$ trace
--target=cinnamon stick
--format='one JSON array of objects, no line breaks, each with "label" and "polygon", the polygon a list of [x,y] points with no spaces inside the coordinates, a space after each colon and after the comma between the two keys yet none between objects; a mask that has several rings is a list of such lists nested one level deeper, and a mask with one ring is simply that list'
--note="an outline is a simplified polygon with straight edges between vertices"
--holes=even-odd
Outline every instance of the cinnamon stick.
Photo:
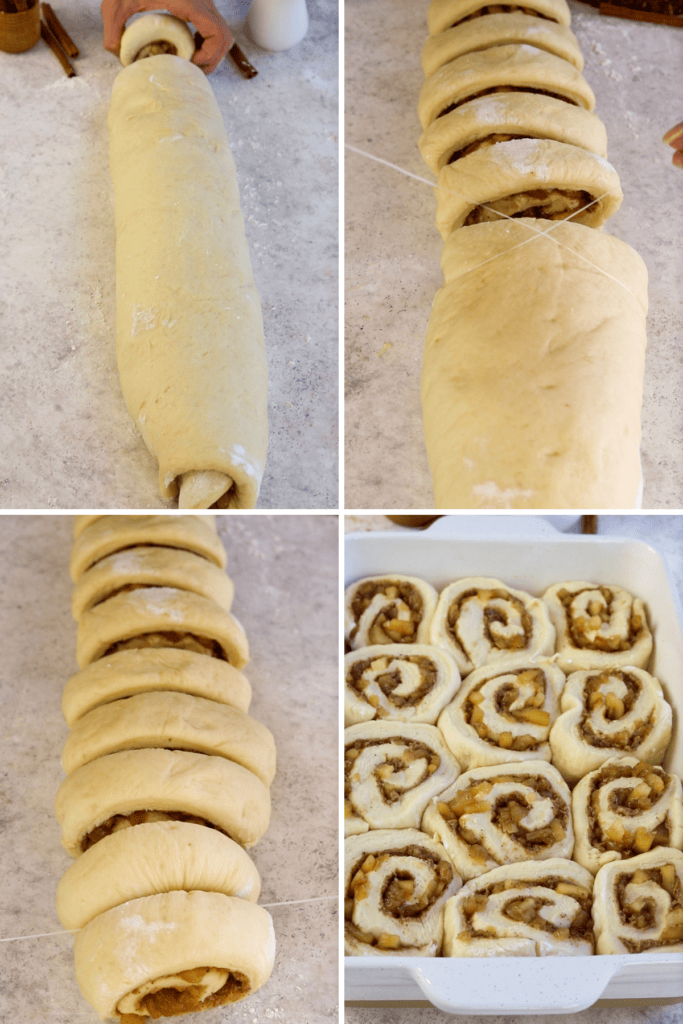
[{"label": "cinnamon stick", "polygon": [[68,58],[62,49],[59,42],[45,22],[41,20],[41,36],[53,52],[60,62],[64,70],[68,77],[74,77],[76,73]]},{"label": "cinnamon stick", "polygon": [[249,61],[243,52],[239,47],[235,41],[229,51],[229,55],[244,77],[248,79],[252,78],[258,74],[257,70]]},{"label": "cinnamon stick", "polygon": [[597,523],[598,519],[597,515],[582,515],[581,520],[581,532],[584,534],[595,534],[598,532]]},{"label": "cinnamon stick", "polygon": [[79,56],[79,50],[60,22],[56,14],[49,3],[41,3],[41,10],[43,18],[50,29],[59,42],[63,50],[68,56],[74,58]]},{"label": "cinnamon stick", "polygon": [[28,0],[14,0],[14,2],[17,12],[25,11],[29,9],[29,5]]}]

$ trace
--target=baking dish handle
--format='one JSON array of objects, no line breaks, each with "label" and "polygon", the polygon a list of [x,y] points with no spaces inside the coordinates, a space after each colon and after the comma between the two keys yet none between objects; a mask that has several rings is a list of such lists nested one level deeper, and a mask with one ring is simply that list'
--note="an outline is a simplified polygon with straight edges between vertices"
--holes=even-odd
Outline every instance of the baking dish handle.
[{"label": "baking dish handle", "polygon": [[[590,1006],[600,998],[620,964],[620,957],[544,957],[539,969],[539,958],[436,958],[425,966],[412,966],[408,968],[426,998],[438,1008],[449,1014],[511,1014],[516,1015],[578,1012]],[[577,984],[577,960],[580,964]]]},{"label": "baking dish handle", "polygon": [[[530,539],[557,538],[562,536],[547,520],[539,516],[531,515],[450,515],[443,516],[430,525],[424,533],[430,537],[493,539],[515,539],[519,538]],[[501,531],[501,520],[505,521]]]}]

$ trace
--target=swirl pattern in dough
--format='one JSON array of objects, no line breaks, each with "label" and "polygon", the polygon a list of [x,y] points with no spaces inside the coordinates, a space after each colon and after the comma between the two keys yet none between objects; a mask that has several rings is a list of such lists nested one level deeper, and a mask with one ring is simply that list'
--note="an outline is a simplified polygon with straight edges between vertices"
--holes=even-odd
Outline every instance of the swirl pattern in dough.
[{"label": "swirl pattern in dough", "polygon": [[648,668],[653,643],[643,602],[620,587],[581,581],[572,581],[553,585],[543,595],[557,634],[558,662],[567,675],[582,669],[626,667]]},{"label": "swirl pattern in dough", "polygon": [[444,916],[444,956],[492,956],[592,955],[594,939],[591,915],[593,876],[587,870],[569,860],[554,858],[547,860],[500,867],[466,883],[456,896],[447,901]]},{"label": "swirl pattern in dough", "polygon": [[613,862],[602,866],[595,877],[593,913],[598,954],[639,953],[648,951],[665,952],[683,952],[683,852],[675,849],[657,848],[626,861]]},{"label": "swirl pattern in dough", "polygon": [[599,769],[589,773],[579,781],[572,793],[572,806],[576,829],[574,859],[595,874],[602,865],[613,861],[629,859],[657,847],[683,848],[683,794],[680,778],[648,763],[628,756],[608,759]]},{"label": "swirl pattern in dough", "polygon": [[433,35],[442,32],[450,27],[470,19],[474,19],[501,11],[521,11],[528,14],[547,19],[566,26],[570,25],[570,12],[565,0],[531,0],[523,4],[490,4],[482,0],[431,0],[427,15],[429,33]]},{"label": "swirl pattern in dough", "polygon": [[512,589],[496,578],[475,577],[459,580],[449,585],[441,592],[431,626],[431,643],[448,650],[454,657],[463,676],[474,669],[516,656],[519,660],[540,658],[551,655],[554,649],[555,632],[542,601],[523,591]]},{"label": "swirl pattern in dough", "polygon": [[574,672],[568,678],[561,697],[561,712],[550,733],[552,759],[570,785],[611,758],[630,755],[653,764],[660,764],[672,734],[672,710],[657,679],[642,669],[628,667]]},{"label": "swirl pattern in dough", "polygon": [[425,644],[429,642],[429,628],[436,605],[437,591],[428,583],[418,578],[393,574],[364,578],[347,588],[345,598],[345,630],[347,640],[353,650],[368,646],[394,644]]},{"label": "swirl pattern in dough", "polygon": [[364,833],[371,829],[418,828],[425,808],[430,799],[448,787],[458,776],[460,769],[458,763],[445,744],[438,729],[429,725],[386,722],[371,722],[350,727],[345,732],[345,835]]},{"label": "swirl pattern in dough", "polygon": [[401,644],[360,649],[345,656],[345,725],[350,726],[375,719],[385,719],[430,724],[435,724],[440,712],[453,698],[460,684],[460,674],[452,656],[444,650],[429,645],[412,645],[408,648]]},{"label": "swirl pattern in dough", "polygon": [[370,955],[437,956],[441,948],[443,931],[443,909],[445,901],[460,889],[462,881],[454,870],[441,844],[415,829],[382,830],[348,838],[345,843],[345,950],[348,955]]},{"label": "swirl pattern in dough", "polygon": [[531,860],[544,860],[557,857],[571,858],[574,841],[569,789],[557,770],[544,761],[529,761],[519,764],[478,768],[461,774],[454,784],[429,803],[422,820],[422,830],[440,840],[459,874],[467,881],[499,866]]}]

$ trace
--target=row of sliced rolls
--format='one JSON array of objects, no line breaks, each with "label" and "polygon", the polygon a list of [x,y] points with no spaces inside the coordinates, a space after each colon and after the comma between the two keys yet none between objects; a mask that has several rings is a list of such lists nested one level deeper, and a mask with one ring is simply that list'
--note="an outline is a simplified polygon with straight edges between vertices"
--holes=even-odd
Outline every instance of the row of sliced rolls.
[{"label": "row of sliced rolls", "polygon": [[452,582],[439,592],[427,581],[410,576],[390,573],[361,579],[347,588],[345,598],[345,627],[347,643],[351,649],[393,644],[429,644],[443,648],[453,656],[462,677],[477,668],[511,657],[536,658],[557,655],[556,661],[564,673],[593,668],[614,668],[629,665],[647,669],[654,644],[643,601],[620,586],[586,581],[570,581],[553,585],[539,597],[490,577],[471,577]]},{"label": "row of sliced rolls", "polygon": [[113,1017],[125,1024],[208,1009],[244,998],[267,981],[274,964],[275,940],[271,916],[257,904],[261,881],[247,850],[266,832],[270,817],[270,787],[275,771],[275,746],[270,730],[248,715],[252,689],[242,671],[248,660],[247,638],[231,612],[233,585],[225,573],[226,557],[212,516],[77,516],[71,566],[74,583],[73,613],[78,622],[77,673],[64,687],[63,710],[71,731],[63,752],[64,779],[54,803],[65,849],[76,859],[58,886],[57,909],[63,926],[79,930],[75,947],[76,976],[82,992],[103,1019]]}]

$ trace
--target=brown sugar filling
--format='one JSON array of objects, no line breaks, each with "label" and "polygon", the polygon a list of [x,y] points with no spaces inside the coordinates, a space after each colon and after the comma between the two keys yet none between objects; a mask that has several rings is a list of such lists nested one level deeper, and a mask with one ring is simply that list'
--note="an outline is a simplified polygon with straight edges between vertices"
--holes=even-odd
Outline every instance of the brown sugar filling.
[{"label": "brown sugar filling", "polygon": [[[588,804],[589,842],[593,848],[602,851],[615,850],[625,859],[643,853],[656,846],[669,846],[670,831],[666,801],[670,787],[670,779],[662,769],[643,762],[632,767],[625,765],[611,765],[603,766],[593,780]],[[610,793],[609,809],[619,817],[604,828],[598,817],[598,803],[601,786],[619,779],[641,779],[637,786],[614,787]],[[661,799],[662,803],[661,819],[654,830],[640,827],[629,828],[629,819],[655,807]]]},{"label": "brown sugar filling", "polygon": [[[387,598],[387,602],[375,619],[369,632],[368,644],[415,643],[417,639],[417,629],[422,619],[423,611],[423,602],[421,594],[412,584],[403,581],[395,582],[386,579],[365,582],[357,588],[350,608],[357,624],[377,594],[382,594]],[[396,602],[400,600],[409,607],[410,613],[409,620],[398,619],[399,611]],[[350,637],[354,638],[358,630],[358,624],[351,630]]]},{"label": "brown sugar filling", "polygon": [[131,1013],[126,1013],[119,1015],[120,1024],[139,1024],[147,1020],[180,1015],[212,1008],[244,998],[250,990],[249,978],[240,972],[230,971],[224,985],[218,990],[202,999],[203,987],[200,982],[210,967],[199,967],[181,972],[177,972],[177,976],[194,984],[182,989],[163,988],[155,992],[146,994],[139,1002],[138,1008],[146,1011],[146,1015]]},{"label": "brown sugar filling", "polygon": [[[588,192],[581,190],[542,188],[519,193],[475,207],[464,220],[463,226],[499,220],[505,217],[515,218],[520,217],[551,220],[559,220],[564,219],[592,204],[594,199]],[[574,218],[579,224],[583,218]]]},{"label": "brown sugar filling", "polygon": [[[587,678],[584,685],[584,706],[579,726],[587,743],[596,748],[615,748],[626,751],[636,750],[644,741],[652,730],[654,723],[652,714],[640,721],[635,722],[631,728],[625,728],[616,733],[604,736],[594,730],[589,716],[597,708],[604,708],[605,717],[611,721],[627,718],[635,705],[642,689],[640,681],[626,670],[607,670]],[[619,697],[609,691],[603,694],[600,690],[601,686],[609,681],[610,677],[617,677],[625,684],[626,692],[623,697]]]},{"label": "brown sugar filling", "polygon": [[500,142],[511,141],[533,138],[537,136],[517,135],[506,133],[494,133],[479,139],[478,139],[452,154],[446,163],[451,164],[463,157],[479,149],[487,148]]},{"label": "brown sugar filling", "polygon": [[495,599],[501,599],[512,605],[519,612],[524,636],[517,634],[508,637],[496,636],[490,628],[496,622],[507,625],[507,618],[504,611],[494,606],[484,607],[484,637],[498,650],[521,651],[528,647],[533,631],[533,620],[521,601],[504,590],[482,590],[472,589],[463,592],[449,605],[446,621],[446,628],[455,645],[466,655],[467,651],[458,631],[459,620],[462,608],[466,601],[474,597],[480,599],[484,604]]},{"label": "brown sugar filling", "polygon": [[229,835],[215,824],[203,818],[185,812],[146,810],[138,810],[127,815],[117,814],[112,816],[86,834],[81,841],[81,853],[85,851],[107,836],[124,828],[130,827],[149,822],[164,821],[182,821],[202,825]]},{"label": "brown sugar filling", "polygon": [[508,4],[496,4],[492,5],[487,5],[467,16],[453,23],[452,27],[463,23],[486,15],[500,13],[512,13],[517,12],[542,19],[556,22],[556,20],[550,16],[528,7]]},{"label": "brown sugar filling", "polygon": [[656,947],[683,942],[683,886],[680,879],[676,873],[674,864],[669,863],[657,868],[640,868],[633,872],[623,872],[618,875],[616,881],[616,897],[620,918],[624,925],[640,930],[645,930],[655,927],[657,923],[656,908],[653,900],[645,896],[628,903],[625,890],[629,884],[637,885],[647,881],[653,881],[668,892],[671,902],[660,937],[656,939],[635,940],[625,937],[620,937],[628,952],[635,953],[642,952]]},{"label": "brown sugar filling", "polygon": [[559,590],[557,595],[565,610],[568,634],[574,646],[580,649],[588,649],[609,652],[630,650],[636,642],[647,635],[646,623],[643,616],[635,610],[635,605],[632,605],[629,623],[629,637],[599,635],[593,639],[588,639],[587,632],[600,628],[602,623],[609,622],[612,614],[613,594],[609,587],[601,586],[591,586],[590,591],[599,591],[604,599],[605,605],[595,599],[588,607],[589,617],[581,616],[574,618],[571,611],[571,604],[578,595],[587,591],[578,591],[571,593],[564,589]]},{"label": "brown sugar filling", "polygon": [[[400,660],[416,665],[420,670],[421,684],[407,696],[395,695],[394,690],[403,682],[399,670],[385,671],[375,675],[374,680],[388,700],[396,708],[417,707],[431,691],[437,682],[438,672],[436,665],[430,658],[420,655],[400,655]],[[371,693],[367,698],[363,695],[371,682],[363,675],[379,660],[384,660],[388,668],[390,661],[398,660],[395,654],[355,661],[347,674],[347,684],[360,696],[367,700],[369,704],[377,709],[376,718],[386,717],[387,713],[380,705],[379,697]]]},{"label": "brown sugar filling", "polygon": [[464,104],[479,97],[496,93],[518,92],[533,93],[544,95],[554,98],[575,106],[581,105],[569,96],[531,86],[527,87],[521,86],[504,85],[502,86],[495,86],[469,94],[445,107],[436,116],[435,120],[439,119]]},{"label": "brown sugar filling", "polygon": [[166,40],[157,40],[146,45],[139,51],[134,59],[135,61],[149,57],[162,54],[168,54],[177,55],[177,48],[170,42]]},{"label": "brown sugar filling", "polygon": [[347,933],[358,941],[382,949],[403,948],[398,936],[384,933],[377,937],[363,931],[354,924],[352,917],[355,902],[367,898],[370,893],[369,877],[373,871],[382,867],[392,857],[412,857],[423,861],[433,869],[433,877],[420,897],[415,895],[414,879],[408,870],[398,870],[386,880],[382,893],[382,906],[384,914],[397,920],[403,918],[418,919],[437,902],[453,879],[453,869],[450,864],[422,846],[411,844],[405,847],[388,849],[376,854],[364,854],[355,864],[350,874],[350,882],[345,893],[345,925]]},{"label": "brown sugar filling", "polygon": [[[399,738],[405,749],[401,755],[389,758],[383,763],[376,766],[373,773],[377,781],[379,792],[384,802],[390,805],[400,800],[405,791],[402,786],[392,785],[391,778],[395,771],[402,771],[411,763],[417,760],[425,760],[426,763],[420,779],[415,785],[419,785],[431,776],[440,766],[441,758],[435,751],[426,745],[414,740]],[[390,743],[390,737],[376,740],[357,740],[345,749],[345,796],[348,807],[344,808],[347,816],[353,812],[349,802],[352,794],[352,773],[356,760],[363,750],[369,747]]]},{"label": "brown sugar filling", "polygon": [[[513,723],[526,722],[549,729],[550,725],[550,713],[543,708],[546,697],[546,684],[545,673],[540,669],[519,668],[504,671],[505,676],[513,675],[517,677],[517,686],[511,683],[502,684],[497,690],[495,696],[495,710],[503,721],[507,720]],[[474,729],[479,737],[494,746],[520,751],[536,749],[547,740],[547,732],[543,738],[538,739],[531,734],[513,735],[512,731],[502,729],[497,735],[491,734],[484,720],[484,713],[479,706],[485,699],[480,687],[474,687],[468,694],[462,706],[462,710],[465,721]],[[513,710],[510,705],[519,698],[518,687],[530,682],[534,688],[524,706]],[[491,680],[484,680],[480,686],[486,685]]]},{"label": "brown sugar filling", "polygon": [[193,634],[175,631],[158,631],[144,634],[112,644],[101,656],[103,658],[122,650],[150,648],[173,648],[182,649],[209,656],[222,660],[228,660],[221,645],[215,640]]}]

